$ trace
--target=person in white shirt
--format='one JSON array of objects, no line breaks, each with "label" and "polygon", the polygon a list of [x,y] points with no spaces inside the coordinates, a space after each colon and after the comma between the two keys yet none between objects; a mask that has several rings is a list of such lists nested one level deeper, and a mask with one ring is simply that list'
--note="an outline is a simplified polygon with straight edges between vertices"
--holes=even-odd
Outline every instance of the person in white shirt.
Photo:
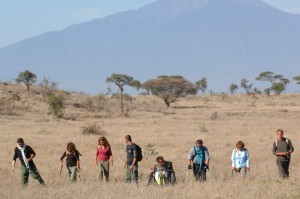
[{"label": "person in white shirt", "polygon": [[235,174],[240,174],[241,177],[246,177],[247,171],[251,170],[250,169],[250,162],[249,153],[247,149],[246,150],[245,145],[242,141],[238,141],[236,144],[236,148],[232,151],[231,162],[232,160],[232,174],[237,173]]}]

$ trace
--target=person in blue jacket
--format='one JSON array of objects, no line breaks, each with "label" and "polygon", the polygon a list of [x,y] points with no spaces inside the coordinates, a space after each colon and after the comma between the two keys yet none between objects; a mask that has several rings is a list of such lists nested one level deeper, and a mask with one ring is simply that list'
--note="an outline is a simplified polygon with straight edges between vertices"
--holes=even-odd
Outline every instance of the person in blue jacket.
[{"label": "person in blue jacket", "polygon": [[238,141],[236,144],[236,148],[232,151],[231,162],[232,160],[232,174],[234,173],[238,174],[242,177],[246,177],[247,173],[250,169],[250,162],[249,153],[247,149],[246,150],[245,145],[242,141]]}]

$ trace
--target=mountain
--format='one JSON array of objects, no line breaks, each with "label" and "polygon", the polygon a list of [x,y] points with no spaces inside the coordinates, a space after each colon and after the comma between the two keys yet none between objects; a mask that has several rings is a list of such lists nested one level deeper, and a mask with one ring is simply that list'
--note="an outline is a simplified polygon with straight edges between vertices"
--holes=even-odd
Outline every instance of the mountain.
[{"label": "mountain", "polygon": [[227,91],[230,83],[239,83],[241,78],[254,79],[260,72],[268,70],[282,74],[289,78],[300,74],[300,15],[291,14],[280,11],[259,0],[160,0],[139,9],[122,12],[103,18],[84,23],[71,26],[61,31],[49,32],[36,37],[26,39],[9,46],[0,49],[0,68],[6,69],[4,77],[15,77],[21,71],[29,69],[40,77],[47,76],[54,80],[58,81],[61,87],[95,93],[106,88],[105,79],[112,73],[123,73],[128,74],[142,81],[164,74],[168,75],[179,74],[193,81],[198,80],[203,77],[207,77],[209,89],[216,91]]}]

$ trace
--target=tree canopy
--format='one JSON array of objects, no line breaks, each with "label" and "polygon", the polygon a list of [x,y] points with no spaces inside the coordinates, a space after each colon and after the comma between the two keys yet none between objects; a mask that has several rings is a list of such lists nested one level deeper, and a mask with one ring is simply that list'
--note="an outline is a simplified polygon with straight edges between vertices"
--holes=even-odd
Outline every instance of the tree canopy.
[{"label": "tree canopy", "polygon": [[143,88],[150,92],[154,95],[156,95],[162,98],[167,106],[168,108],[172,102],[173,103],[179,98],[184,97],[189,94],[194,95],[197,93],[196,87],[194,84],[187,80],[183,78],[178,78],[171,76],[164,76],[162,79],[160,75],[160,77],[146,81],[143,85]]}]

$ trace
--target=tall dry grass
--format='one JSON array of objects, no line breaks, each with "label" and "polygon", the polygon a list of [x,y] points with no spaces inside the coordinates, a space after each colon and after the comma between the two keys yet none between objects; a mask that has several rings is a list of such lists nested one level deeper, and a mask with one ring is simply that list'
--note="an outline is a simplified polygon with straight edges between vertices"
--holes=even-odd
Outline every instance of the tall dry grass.
[{"label": "tall dry grass", "polygon": [[[149,96],[137,96],[132,100],[125,103],[130,110],[128,117],[121,117],[117,99],[111,99],[108,95],[97,111],[92,111],[90,99],[94,97],[76,93],[63,93],[67,99],[67,103],[65,111],[65,119],[58,121],[48,114],[48,106],[43,100],[42,96],[38,94],[38,87],[33,87],[32,92],[28,94],[24,88],[16,85],[0,86],[0,131],[1,140],[0,151],[2,152],[0,169],[1,177],[0,188],[1,198],[196,198],[300,198],[299,143],[300,95],[287,95],[269,98],[260,95],[252,99],[242,95],[219,95],[191,96],[176,102],[168,110],[160,99]],[[155,163],[155,157],[151,157],[142,161],[139,166],[140,178],[138,186],[124,183],[124,173],[123,165],[125,154],[124,135],[131,134],[134,141],[143,147],[150,143],[154,144],[158,154],[173,162],[177,178],[177,184],[173,187],[147,187],[146,184],[151,165]],[[111,169],[110,183],[106,184],[98,182],[98,171],[93,167],[93,163],[98,136],[83,136],[81,127],[94,123],[100,125],[105,132],[112,146],[114,159],[114,165]],[[20,187],[20,163],[17,161],[15,174],[10,171],[13,152],[18,137],[23,137],[26,143],[34,149],[37,155],[34,161],[46,183],[48,187],[40,187],[35,179],[30,179],[28,188],[23,191]],[[195,183],[190,171],[187,179],[187,152],[195,143],[196,139],[203,139],[210,152],[210,170],[207,175],[208,180],[204,183]],[[272,145],[276,137],[276,128],[284,128],[286,136],[292,141],[295,148],[292,157],[289,180],[282,180],[278,178],[278,170],[275,163],[275,158],[272,154]],[[69,141],[74,142],[79,150],[83,155],[81,159],[81,180],[74,184],[69,184],[64,167],[63,175],[59,177],[59,159]],[[251,174],[244,180],[231,177],[231,170],[230,156],[237,140],[243,140],[250,153],[251,167]],[[8,106],[13,106],[14,115],[3,114],[1,110]],[[18,93],[22,101],[16,102],[8,100],[13,93]],[[74,103],[83,103],[82,107],[75,107]],[[89,106],[84,105],[88,98]]]}]

